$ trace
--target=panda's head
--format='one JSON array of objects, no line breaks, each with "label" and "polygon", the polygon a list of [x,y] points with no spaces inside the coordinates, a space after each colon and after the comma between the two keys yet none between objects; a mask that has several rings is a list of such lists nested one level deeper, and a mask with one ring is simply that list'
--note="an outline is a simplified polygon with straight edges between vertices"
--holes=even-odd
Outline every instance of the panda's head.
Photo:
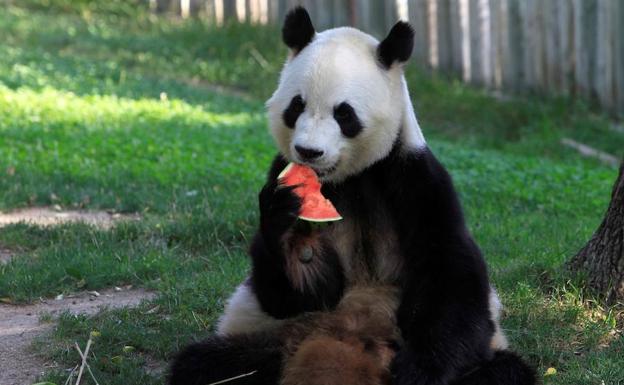
[{"label": "panda's head", "polygon": [[408,59],[413,49],[413,30],[406,22],[398,22],[382,42],[354,28],[342,27],[316,33],[307,12],[302,8],[295,8],[286,17],[283,29],[283,40],[290,49],[290,55],[282,71],[278,87],[267,103],[271,132],[282,154],[291,161],[308,165],[315,169],[322,181],[338,182],[361,171],[389,154],[398,142],[404,150],[415,150],[426,145],[414,114],[403,74],[403,65]]}]

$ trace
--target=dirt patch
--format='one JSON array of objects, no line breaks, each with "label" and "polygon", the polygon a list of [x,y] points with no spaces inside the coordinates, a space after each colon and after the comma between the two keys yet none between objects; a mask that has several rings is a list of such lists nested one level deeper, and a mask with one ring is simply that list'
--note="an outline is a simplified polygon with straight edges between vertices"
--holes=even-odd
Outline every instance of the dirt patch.
[{"label": "dirt patch", "polygon": [[105,211],[89,210],[66,210],[44,207],[34,207],[32,208],[27,208],[5,213],[0,212],[0,227],[21,222],[43,226],[51,226],[71,222],[81,222],[102,228],[110,228],[117,222],[124,220],[137,220],[141,217],[137,214],[128,214],[110,213]]},{"label": "dirt patch", "polygon": [[66,310],[74,314],[94,314],[104,307],[115,308],[136,306],[143,300],[155,298],[155,294],[141,289],[108,289],[98,293],[94,292],[78,294],[57,299],[45,300],[35,304],[23,306],[0,304],[0,369],[0,385],[31,385],[39,374],[49,368],[54,367],[54,363],[46,362],[32,353],[29,349],[34,339],[53,327],[53,322],[42,323],[39,318],[44,315],[53,319]]}]

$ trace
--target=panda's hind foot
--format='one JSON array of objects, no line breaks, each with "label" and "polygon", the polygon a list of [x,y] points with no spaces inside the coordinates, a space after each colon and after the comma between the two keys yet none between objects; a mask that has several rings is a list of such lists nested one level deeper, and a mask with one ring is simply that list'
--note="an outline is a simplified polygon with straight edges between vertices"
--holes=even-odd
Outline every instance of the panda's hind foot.
[{"label": "panda's hind foot", "polygon": [[227,385],[278,385],[282,355],[277,341],[269,335],[261,333],[249,334],[251,335],[225,336],[213,336],[201,342],[189,345],[175,357],[170,369],[169,385],[205,385],[228,380]]}]

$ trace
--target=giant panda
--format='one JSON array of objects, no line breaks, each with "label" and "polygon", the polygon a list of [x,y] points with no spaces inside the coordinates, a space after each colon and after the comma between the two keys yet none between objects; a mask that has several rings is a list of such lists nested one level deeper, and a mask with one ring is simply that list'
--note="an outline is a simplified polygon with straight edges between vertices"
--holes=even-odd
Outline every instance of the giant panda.
[{"label": "giant panda", "polygon": [[[270,130],[279,150],[270,168],[266,183],[259,194],[260,224],[250,249],[252,265],[250,274],[229,299],[215,335],[185,348],[172,362],[169,380],[171,385],[245,384],[264,385],[333,385],[358,384],[437,385],[500,384],[529,385],[535,383],[534,371],[509,349],[499,324],[500,303],[488,280],[486,265],[479,249],[468,230],[450,176],[428,147],[415,116],[402,69],[413,49],[413,30],[406,22],[398,22],[381,42],[355,28],[336,28],[316,33],[306,9],[296,8],[287,14],[282,32],[290,53],[282,71],[277,89],[267,103]],[[276,178],[290,161],[313,167],[322,183],[322,192],[336,207],[344,219],[318,228],[296,218],[301,203],[290,187],[282,186]]]}]

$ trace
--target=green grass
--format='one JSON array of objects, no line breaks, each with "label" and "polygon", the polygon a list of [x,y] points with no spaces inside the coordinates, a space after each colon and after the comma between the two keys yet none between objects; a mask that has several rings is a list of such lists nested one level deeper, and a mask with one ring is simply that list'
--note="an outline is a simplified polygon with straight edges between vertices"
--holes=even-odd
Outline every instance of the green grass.
[{"label": "green grass", "polygon": [[[65,1],[29,0],[9,3],[0,14],[0,178],[0,210],[37,205],[59,205],[65,208],[91,208],[140,213],[143,219],[106,230],[78,224],[44,228],[22,224],[0,228],[0,246],[18,251],[18,257],[0,268],[0,296],[20,303],[73,291],[131,284],[158,290],[159,298],[136,309],[104,311],[93,317],[63,315],[53,333],[38,344],[39,353],[58,362],[61,368],[73,367],[79,360],[73,341],[84,344],[92,329],[102,332],[94,345],[92,367],[101,384],[160,384],[163,375],[146,370],[146,363],[166,361],[181,346],[210,332],[231,289],[244,278],[247,269],[246,248],[257,221],[256,196],[275,150],[267,131],[263,102],[273,90],[285,52],[279,40],[279,28],[238,25],[214,28],[196,20],[185,21],[157,18],[121,2]],[[558,142],[566,136],[620,156],[624,152],[624,136],[609,130],[609,120],[580,103],[561,98],[530,97],[499,101],[484,92],[408,67],[408,77],[417,111],[430,145],[454,176],[472,229],[487,258],[494,281],[506,306],[504,325],[514,347],[542,372],[553,366],[559,373],[545,378],[546,384],[616,384],[624,378],[623,342],[620,309],[605,310],[561,268],[598,226],[617,170],[580,157]],[[43,379],[63,384],[68,373],[61,370],[48,372]],[[124,353],[127,344],[136,350]]]}]

